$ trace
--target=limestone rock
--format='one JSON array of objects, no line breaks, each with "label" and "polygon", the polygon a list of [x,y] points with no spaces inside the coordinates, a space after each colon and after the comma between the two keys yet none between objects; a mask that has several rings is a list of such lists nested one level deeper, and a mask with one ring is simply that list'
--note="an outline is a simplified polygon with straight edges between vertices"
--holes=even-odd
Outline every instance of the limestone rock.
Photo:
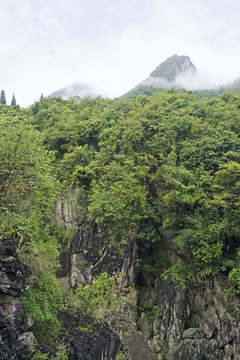
[{"label": "limestone rock", "polygon": [[[99,324],[97,328],[95,333],[86,333],[78,329],[79,322],[79,318],[82,316],[80,312],[74,314],[69,311],[60,311],[59,317],[62,323],[62,328],[59,336],[60,342],[65,344],[69,351],[69,360],[111,360],[115,359],[117,353],[122,349],[122,345],[118,335],[113,332],[107,324]],[[89,321],[87,319],[88,325],[90,322],[90,318]]]},{"label": "limestone rock", "polygon": [[92,276],[97,276],[104,272],[117,275],[118,280],[117,280],[119,288],[124,287],[135,286],[136,272],[136,247],[134,238],[126,247],[124,253],[120,254],[116,249],[109,247],[105,247],[104,242],[104,238],[105,234],[103,229],[100,228],[94,223],[90,225],[86,223],[80,225],[78,230],[71,243],[70,248],[72,255],[70,281],[71,285],[74,289],[79,283],[85,284],[88,283]]},{"label": "limestone rock", "polygon": [[146,339],[149,339],[151,336],[151,332],[149,328],[148,318],[146,314],[143,312],[142,311],[141,316],[138,320],[138,327],[141,332],[145,335]]},{"label": "limestone rock", "polygon": [[130,338],[128,342],[128,346],[129,356],[131,360],[158,360],[157,356],[154,352],[149,346],[144,335],[140,332],[133,334]]},{"label": "limestone rock", "polygon": [[10,303],[6,303],[0,306],[0,359],[22,360],[26,360],[31,359],[31,353],[29,350],[29,343],[30,337],[29,333],[25,333],[28,329],[28,323],[22,316],[22,306],[20,302],[16,300],[12,300]]},{"label": "limestone rock", "polygon": [[209,341],[203,338],[201,339],[189,339],[182,342],[176,347],[172,347],[168,353],[166,357],[167,360],[204,360],[202,359],[209,360],[222,360],[223,356],[222,350],[218,348],[214,340]]},{"label": "limestone rock", "polygon": [[[158,305],[162,308],[162,318],[160,327],[156,336],[156,330],[153,337],[157,336],[168,351],[166,360],[216,360],[221,359],[228,360],[240,358],[240,332],[238,319],[238,315],[240,308],[240,301],[237,297],[230,303],[224,292],[227,286],[226,280],[222,277],[216,277],[211,281],[199,280],[198,288],[183,290],[171,281],[157,280],[154,289],[156,292]],[[155,338],[149,340],[150,345],[154,350]],[[145,292],[149,292],[148,286]],[[189,327],[190,323],[193,326]]]},{"label": "limestone rock", "polygon": [[27,288],[27,284],[25,278],[24,271],[17,256],[15,247],[14,242],[6,238],[0,239],[0,294],[12,295],[14,296],[18,295]]},{"label": "limestone rock", "polygon": [[203,330],[200,328],[191,328],[187,329],[183,332],[182,337],[184,339],[197,339],[202,338],[204,337]]}]

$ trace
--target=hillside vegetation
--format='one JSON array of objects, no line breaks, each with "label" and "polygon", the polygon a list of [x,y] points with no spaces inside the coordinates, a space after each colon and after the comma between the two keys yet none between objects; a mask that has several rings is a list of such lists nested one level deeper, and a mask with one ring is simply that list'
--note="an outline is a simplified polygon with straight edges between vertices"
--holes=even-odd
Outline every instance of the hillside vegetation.
[{"label": "hillside vegetation", "polygon": [[[0,104],[0,140],[1,144],[0,163],[0,236],[14,238],[21,260],[31,268],[30,290],[21,296],[27,313],[34,313],[36,320],[36,333],[49,331],[50,327],[59,327],[56,312],[62,302],[62,296],[54,276],[57,266],[59,230],[53,225],[52,216],[55,202],[64,190],[73,187],[77,188],[77,208],[75,216],[75,224],[80,224],[83,218],[90,223],[95,223],[105,229],[105,246],[114,248],[119,253],[134,237],[137,242],[139,271],[166,279],[170,276],[183,287],[194,286],[199,278],[205,278],[221,272],[228,276],[229,285],[228,296],[240,295],[240,162],[240,94],[228,91],[216,97],[199,99],[191,92],[167,90],[149,96],[140,95],[131,99],[121,99],[85,98],[78,103],[73,100],[65,101],[59,98],[44,98],[27,110]],[[178,259],[175,263],[171,261],[174,257]]]}]

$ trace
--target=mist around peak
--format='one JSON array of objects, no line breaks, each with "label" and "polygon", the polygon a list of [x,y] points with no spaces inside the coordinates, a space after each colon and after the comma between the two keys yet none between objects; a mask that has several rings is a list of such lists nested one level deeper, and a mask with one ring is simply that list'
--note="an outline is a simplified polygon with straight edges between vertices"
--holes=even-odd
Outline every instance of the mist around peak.
[{"label": "mist around peak", "polygon": [[179,56],[175,54],[167,59],[158,66],[157,66],[155,70],[150,73],[149,77],[144,80],[134,88],[124,95],[124,97],[133,96],[141,93],[150,94],[155,91],[174,88],[179,90],[196,91],[206,90],[213,91],[221,91],[221,89],[225,90],[240,85],[238,80],[238,85],[234,85],[237,81],[228,83],[209,75],[198,69],[192,62],[189,56]]},{"label": "mist around peak", "polygon": [[75,98],[77,100],[88,96],[95,97],[99,95],[100,93],[98,89],[92,84],[86,84],[78,82],[74,82],[50,94],[49,97],[60,97],[64,100],[67,100],[71,98]]}]

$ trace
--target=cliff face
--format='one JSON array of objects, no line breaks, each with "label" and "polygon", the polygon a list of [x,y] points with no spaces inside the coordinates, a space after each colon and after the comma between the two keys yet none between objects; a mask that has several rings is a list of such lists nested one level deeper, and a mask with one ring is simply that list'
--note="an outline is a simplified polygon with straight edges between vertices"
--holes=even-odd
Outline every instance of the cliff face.
[{"label": "cliff face", "polygon": [[167,60],[162,63],[150,74],[149,78],[161,78],[166,80],[169,82],[174,82],[177,78],[180,75],[184,76],[188,75],[193,74],[196,72],[196,68],[193,64],[188,56],[182,56],[174,55],[170,57]]},{"label": "cliff face", "polygon": [[[124,349],[128,360],[159,359],[177,360],[226,359],[238,359],[240,355],[240,332],[239,325],[240,299],[236,297],[234,301],[224,294],[227,287],[227,281],[222,276],[207,280],[199,280],[196,287],[189,289],[183,289],[177,284],[169,280],[165,281],[160,277],[150,277],[140,273],[137,266],[137,249],[134,239],[125,249],[125,253],[120,256],[117,252],[104,247],[104,231],[100,229],[94,224],[90,227],[85,224],[81,224],[71,244],[71,267],[69,275],[69,282],[72,287],[76,287],[78,283],[85,284],[95,276],[104,271],[118,276],[118,283],[121,288],[132,286],[132,293],[128,296],[132,304],[128,309],[131,319],[131,334],[125,342]],[[107,321],[114,331],[120,332],[112,318]],[[123,332],[130,332],[126,327]]]},{"label": "cliff face", "polygon": [[[11,239],[1,239],[0,244],[0,297],[1,301],[0,308],[0,360],[26,360],[31,359],[34,355],[34,348],[38,349],[39,345],[31,331],[31,327],[34,323],[33,317],[26,318],[23,314],[23,306],[19,299],[19,295],[28,289],[29,285],[27,283],[26,278],[29,274],[28,269],[23,269],[18,257],[14,243]],[[118,335],[114,333],[107,324],[99,324],[96,334],[88,334],[78,329],[79,321],[79,315],[66,310],[59,313],[59,319],[62,325],[58,340],[61,344],[65,344],[69,347],[68,359],[91,360],[100,360],[104,359],[108,360],[115,359],[117,353],[122,346]],[[55,354],[49,349],[44,349],[44,344],[41,344],[41,349],[46,350],[51,352],[52,358],[55,358]]]},{"label": "cliff face", "polygon": [[0,296],[1,300],[0,309],[0,359],[22,360],[31,358],[28,346],[29,343],[34,341],[34,334],[28,330],[31,324],[32,326],[31,319],[25,319],[22,315],[22,305],[18,298],[19,295],[28,288],[26,277],[29,274],[27,269],[23,269],[16,252],[15,246],[13,241],[5,238],[0,240]]},{"label": "cliff face", "polygon": [[[213,280],[207,281],[199,281],[198,286],[193,289],[184,290],[177,286],[177,284],[170,281],[164,281],[161,279],[156,279],[153,287],[156,294],[157,305],[162,309],[162,316],[157,327],[153,325],[153,331],[149,340],[152,348],[159,353],[164,349],[168,349],[166,356],[167,360],[188,359],[238,359],[240,352],[239,342],[240,338],[239,323],[239,308],[240,304],[239,300],[231,301],[225,296],[224,291],[227,285],[223,278],[214,278]],[[143,287],[142,292],[146,292]]]},{"label": "cliff face", "polygon": [[[239,297],[232,300],[226,296],[227,282],[224,277],[217,277],[207,280],[199,280],[196,287],[189,289],[183,289],[171,280],[165,281],[160,277],[151,277],[139,272],[137,265],[137,248],[134,240],[127,245],[124,252],[120,255],[115,251],[104,246],[104,231],[100,229],[94,224],[81,224],[71,243],[67,269],[65,261],[61,270],[73,289],[80,283],[86,284],[95,276],[105,271],[111,274],[117,274],[118,288],[127,289],[131,286],[131,291],[126,293],[129,303],[125,311],[125,315],[128,319],[127,323],[116,322],[114,312],[106,319],[107,323],[99,328],[97,333],[88,334],[78,329],[78,314],[63,311],[59,315],[62,322],[62,329],[59,335],[60,342],[70,346],[69,359],[114,360],[119,350],[123,347],[126,359],[131,360],[150,360],[165,359],[169,360],[238,359],[240,355],[240,332],[239,325],[240,303]],[[33,354],[29,350],[29,344],[36,342],[31,329],[34,319],[25,319],[22,315],[22,306],[18,296],[29,287],[26,281],[29,269],[24,269],[19,261],[13,241],[9,239],[2,239],[0,249],[1,258],[0,267],[1,276],[0,281],[0,287],[2,302],[0,306],[0,359],[31,359]],[[128,334],[122,345],[117,333],[123,337]],[[63,210],[63,218],[67,217]]]}]

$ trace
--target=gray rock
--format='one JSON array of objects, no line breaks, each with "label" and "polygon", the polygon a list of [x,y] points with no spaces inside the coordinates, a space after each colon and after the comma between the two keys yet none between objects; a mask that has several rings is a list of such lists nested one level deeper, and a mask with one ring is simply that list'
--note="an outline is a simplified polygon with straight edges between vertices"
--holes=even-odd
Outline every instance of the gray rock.
[{"label": "gray rock", "polygon": [[166,357],[167,360],[222,360],[223,354],[221,350],[217,346],[215,341],[209,341],[206,339],[192,339],[190,340],[186,340],[176,347],[171,348]]},{"label": "gray rock", "polygon": [[154,352],[149,346],[146,340],[144,335],[140,332],[138,332],[130,337],[127,346],[129,354],[131,360],[158,360],[157,356]]},{"label": "gray rock", "polygon": [[184,339],[197,339],[202,338],[204,337],[203,330],[198,328],[191,328],[187,329],[183,332],[182,337]]},{"label": "gray rock", "polygon": [[22,291],[26,290],[28,286],[26,282],[25,277],[24,271],[16,253],[14,242],[6,238],[0,239],[0,294],[12,295],[14,296],[19,295]]},{"label": "gray rock", "polygon": [[24,345],[31,345],[35,343],[36,344],[37,342],[35,337],[33,333],[31,332],[26,332],[22,334],[18,337],[18,340]]},{"label": "gray rock", "polygon": [[181,335],[184,330],[187,318],[187,313],[188,303],[186,290],[181,289],[180,287],[170,281],[159,280],[156,285],[157,301],[158,305],[162,310],[162,317],[161,324],[159,330],[159,335],[162,342],[168,347],[172,347],[177,345],[181,340]]},{"label": "gray rock", "polygon": [[145,335],[146,339],[149,339],[151,336],[151,332],[149,328],[148,318],[146,314],[143,312],[142,311],[141,316],[138,320],[138,327],[141,332]]},{"label": "gray rock", "polygon": [[61,267],[62,268],[58,269],[56,273],[57,277],[66,277],[70,275],[71,265],[71,254],[69,250],[63,250],[65,251],[61,251],[59,255],[59,260]]}]

